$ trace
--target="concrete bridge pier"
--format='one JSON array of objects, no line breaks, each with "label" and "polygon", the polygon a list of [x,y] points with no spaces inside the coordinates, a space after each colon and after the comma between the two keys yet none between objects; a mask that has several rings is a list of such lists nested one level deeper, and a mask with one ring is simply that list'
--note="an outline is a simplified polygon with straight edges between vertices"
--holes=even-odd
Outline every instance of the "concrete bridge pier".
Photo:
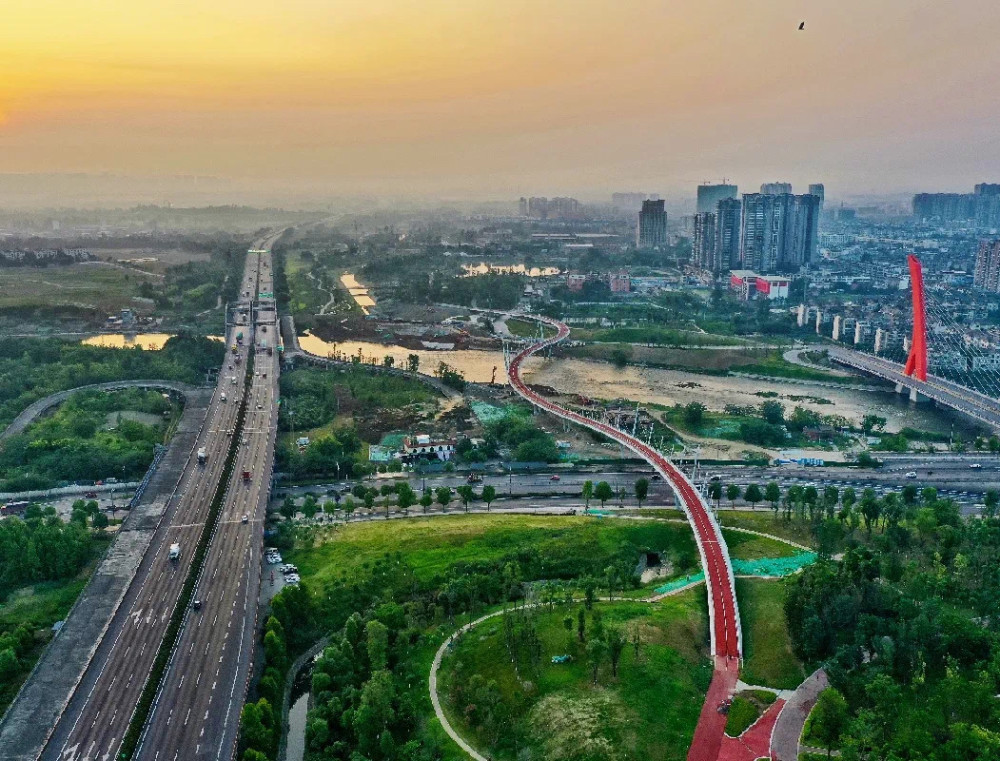
[{"label": "concrete bridge pier", "polygon": [[928,403],[934,400],[918,392],[916,388],[909,387],[898,381],[895,385],[895,392],[898,394],[907,394],[911,403]]}]

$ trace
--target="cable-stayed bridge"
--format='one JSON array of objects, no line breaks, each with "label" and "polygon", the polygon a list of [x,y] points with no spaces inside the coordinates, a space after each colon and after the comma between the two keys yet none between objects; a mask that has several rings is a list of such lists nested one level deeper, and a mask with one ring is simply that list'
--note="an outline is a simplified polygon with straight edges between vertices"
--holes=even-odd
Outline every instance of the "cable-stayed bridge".
[{"label": "cable-stayed bridge", "polygon": [[[913,332],[908,344],[909,352],[905,365],[901,365],[891,360],[847,348],[837,347],[828,349],[830,359],[841,364],[894,383],[898,392],[908,393],[912,401],[931,400],[969,416],[995,429],[1000,430],[1000,401],[995,397],[930,372],[927,322],[928,304],[924,286],[922,268],[918,259],[911,254],[908,258],[913,306]],[[964,341],[956,348],[942,340],[941,352],[969,354],[974,366],[982,353],[973,345]],[[1000,387],[1000,370],[981,363],[987,386]],[[931,305],[930,310],[939,323],[948,324],[952,321],[941,308]],[[932,345],[930,352],[932,357],[937,347]]]}]

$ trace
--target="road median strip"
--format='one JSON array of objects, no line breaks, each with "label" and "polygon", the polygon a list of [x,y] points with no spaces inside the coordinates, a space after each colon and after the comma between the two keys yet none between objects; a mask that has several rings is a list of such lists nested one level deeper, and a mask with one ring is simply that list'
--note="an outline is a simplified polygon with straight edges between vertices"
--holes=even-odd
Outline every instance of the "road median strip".
[{"label": "road median strip", "polygon": [[251,382],[253,348],[251,345],[245,371],[245,387],[222,474],[218,484],[184,584],[165,634],[161,640],[154,664],[138,701],[123,739],[118,758],[123,760],[132,758],[137,749],[160,690],[160,686],[173,655],[179,637],[186,612],[189,606],[217,525],[235,463],[238,442],[241,436],[248,403],[248,389]]}]

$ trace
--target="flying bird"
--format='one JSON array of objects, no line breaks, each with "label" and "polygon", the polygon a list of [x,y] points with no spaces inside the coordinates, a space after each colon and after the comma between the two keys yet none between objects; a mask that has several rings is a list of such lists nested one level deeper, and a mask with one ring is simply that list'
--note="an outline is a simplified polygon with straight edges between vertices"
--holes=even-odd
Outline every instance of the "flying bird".
[{"label": "flying bird", "polygon": [[800,30],[800,31],[805,29],[805,21],[801,22],[799,26],[798,25],[798,30]]}]

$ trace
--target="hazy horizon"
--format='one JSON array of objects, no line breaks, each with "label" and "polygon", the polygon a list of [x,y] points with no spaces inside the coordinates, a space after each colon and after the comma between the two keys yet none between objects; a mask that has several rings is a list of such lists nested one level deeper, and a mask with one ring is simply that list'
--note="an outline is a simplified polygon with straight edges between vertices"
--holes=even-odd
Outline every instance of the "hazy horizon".
[{"label": "hazy horizon", "polygon": [[59,204],[59,193],[27,200],[16,186],[22,175],[78,174],[138,182],[158,177],[164,184],[140,199],[170,201],[174,186],[201,180],[190,196],[218,200],[330,198],[371,194],[430,199],[506,200],[522,195],[572,195],[595,200],[616,191],[648,191],[668,197],[693,196],[697,182],[727,177],[748,192],[764,181],[825,182],[830,198],[969,190],[975,182],[1000,180],[1000,100],[991,97],[992,72],[1000,62],[993,36],[1000,23],[1000,3],[973,0],[951,5],[925,0],[770,1],[759,5],[713,0],[595,2],[556,0],[547,3],[429,0],[416,6],[381,2],[289,0],[276,10],[263,1],[111,3],[94,0],[42,0],[8,10],[0,37],[5,76],[0,89],[0,203]]}]

